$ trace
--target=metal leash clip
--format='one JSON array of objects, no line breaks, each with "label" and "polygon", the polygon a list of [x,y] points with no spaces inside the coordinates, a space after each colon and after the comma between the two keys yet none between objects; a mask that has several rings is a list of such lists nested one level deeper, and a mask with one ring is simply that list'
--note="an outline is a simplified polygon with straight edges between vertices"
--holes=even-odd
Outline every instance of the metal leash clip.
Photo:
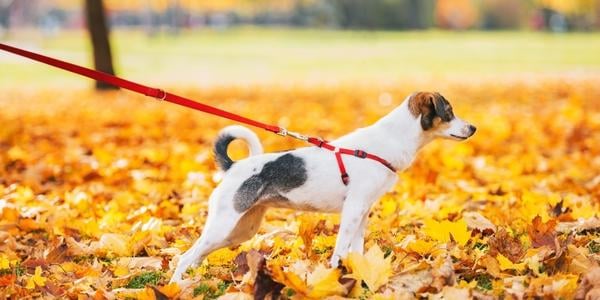
[{"label": "metal leash clip", "polygon": [[288,136],[304,141],[308,141],[308,136],[306,136],[296,132],[290,131],[284,128],[280,128],[279,131],[280,132],[275,133],[281,136]]}]

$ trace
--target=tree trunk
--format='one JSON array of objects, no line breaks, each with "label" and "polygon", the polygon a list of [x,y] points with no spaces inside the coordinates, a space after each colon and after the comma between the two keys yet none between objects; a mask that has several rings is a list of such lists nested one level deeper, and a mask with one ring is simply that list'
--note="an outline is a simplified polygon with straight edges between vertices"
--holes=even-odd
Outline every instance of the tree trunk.
[{"label": "tree trunk", "polygon": [[[108,28],[102,0],[85,0],[85,11],[88,31],[92,42],[94,61],[95,69],[102,72],[114,75],[114,72],[108,34]],[[118,89],[114,86],[97,80],[95,88],[99,90]]]}]

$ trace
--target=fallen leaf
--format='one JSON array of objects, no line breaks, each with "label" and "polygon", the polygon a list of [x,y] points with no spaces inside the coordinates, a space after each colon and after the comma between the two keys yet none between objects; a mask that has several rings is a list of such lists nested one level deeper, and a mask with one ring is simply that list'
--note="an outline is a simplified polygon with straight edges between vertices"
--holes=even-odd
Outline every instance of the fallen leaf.
[{"label": "fallen leaf", "polygon": [[471,234],[468,229],[466,221],[463,219],[454,222],[445,220],[439,222],[431,219],[424,221],[424,232],[431,237],[441,242],[446,243],[453,239],[461,246],[464,246],[470,238]]},{"label": "fallen leaf", "polygon": [[27,279],[27,283],[26,288],[29,289],[33,289],[36,287],[42,287],[46,285],[47,278],[43,277],[42,274],[42,268],[39,266],[35,268],[35,271],[33,276]]},{"label": "fallen leaf", "polygon": [[391,275],[391,257],[384,258],[384,254],[381,250],[378,245],[375,245],[370,248],[364,256],[353,252],[349,253],[346,262],[347,266],[351,272],[354,279],[364,281],[371,291],[375,292],[382,286],[387,283],[388,280]]},{"label": "fallen leaf", "polygon": [[569,244],[567,246],[568,254],[568,259],[570,260],[570,264],[568,266],[568,272],[578,275],[587,273],[591,269],[598,266],[598,264],[592,257],[588,258],[588,249],[581,247],[576,247],[575,245]]},{"label": "fallen leaf", "polygon": [[171,299],[176,298],[177,296],[181,291],[181,289],[177,283],[171,283],[164,286],[158,288],[159,291],[168,298]]},{"label": "fallen leaf", "polygon": [[522,272],[525,268],[526,264],[524,263],[514,263],[510,260],[500,253],[498,253],[496,257],[498,261],[499,266],[501,270],[515,270],[519,272]]},{"label": "fallen leaf", "polygon": [[496,231],[496,226],[488,219],[483,216],[477,212],[466,212],[462,214],[467,226],[467,228],[471,230],[477,230],[481,232],[486,232],[490,231],[492,233]]},{"label": "fallen leaf", "polygon": [[500,266],[498,260],[488,255],[484,255],[480,260],[480,265],[485,268],[489,274],[496,278],[501,278],[502,276]]},{"label": "fallen leaf", "polygon": [[16,278],[16,275],[14,274],[3,274],[5,275],[0,275],[0,287],[6,287],[11,285],[15,282]]},{"label": "fallen leaf", "polygon": [[314,271],[310,272],[307,276],[307,283],[310,288],[310,292],[306,295],[313,298],[323,298],[327,296],[335,295],[339,295],[347,293],[346,288],[337,280],[340,278],[341,272],[339,269],[330,269],[318,264]]},{"label": "fallen leaf", "polygon": [[438,245],[436,242],[420,240],[416,240],[408,244],[407,249],[409,251],[414,252],[420,255],[420,256],[433,255],[440,253],[440,250],[438,249]]},{"label": "fallen leaf", "polygon": [[554,246],[556,237],[556,233],[555,228],[557,223],[556,220],[550,220],[544,224],[540,216],[536,216],[532,221],[532,224],[528,228],[528,232],[532,242],[532,246],[537,248],[544,246]]},{"label": "fallen leaf", "polygon": [[255,299],[251,295],[239,292],[235,293],[228,293],[223,295],[218,298],[220,300],[251,300]]},{"label": "fallen leaf", "polygon": [[587,299],[585,300],[599,299],[596,297],[600,296],[600,267],[594,267],[587,272],[583,277],[576,291],[575,295],[575,299]]},{"label": "fallen leaf", "polygon": [[320,264],[312,271],[308,270],[306,262],[296,262],[294,266],[285,270],[280,266],[271,266],[273,278],[291,288],[296,292],[306,297],[314,299],[320,299],[329,296],[347,294],[346,288],[338,281],[341,274],[340,269],[329,269]]},{"label": "fallen leaf", "polygon": [[9,269],[10,267],[10,262],[7,256],[3,254],[0,254],[0,269]]},{"label": "fallen leaf", "polygon": [[490,239],[488,243],[490,247],[489,252],[490,256],[495,256],[499,253],[509,259],[513,262],[518,262],[522,258],[525,253],[525,250],[519,239],[510,235],[504,228],[500,228]]},{"label": "fallen leaf", "polygon": [[114,264],[119,267],[124,267],[128,269],[141,269],[141,268],[154,270],[158,270],[162,269],[162,257],[120,257]]},{"label": "fallen leaf", "polygon": [[434,295],[430,298],[433,299],[469,299],[471,296],[470,289],[466,289],[453,287],[446,286],[442,289],[441,293]]}]

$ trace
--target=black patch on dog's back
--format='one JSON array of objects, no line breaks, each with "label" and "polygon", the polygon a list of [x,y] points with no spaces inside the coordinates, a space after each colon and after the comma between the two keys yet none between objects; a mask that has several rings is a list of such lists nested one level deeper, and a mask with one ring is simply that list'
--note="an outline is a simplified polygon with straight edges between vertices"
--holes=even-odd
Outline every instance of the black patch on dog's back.
[{"label": "black patch on dog's back", "polygon": [[234,196],[234,208],[239,212],[244,212],[260,199],[272,199],[285,200],[281,193],[287,192],[304,184],[307,179],[307,174],[304,160],[290,153],[286,153],[275,160],[265,164],[259,174],[253,175],[244,181]]}]

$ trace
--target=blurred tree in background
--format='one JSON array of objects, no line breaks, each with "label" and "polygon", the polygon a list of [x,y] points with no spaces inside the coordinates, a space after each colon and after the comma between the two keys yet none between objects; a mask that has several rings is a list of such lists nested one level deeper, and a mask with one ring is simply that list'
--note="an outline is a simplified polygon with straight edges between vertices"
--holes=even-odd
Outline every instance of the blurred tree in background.
[{"label": "blurred tree in background", "polygon": [[328,1],[337,13],[337,18],[334,23],[343,28],[353,28],[376,29],[384,28],[389,29],[422,29],[431,27],[433,24],[432,13],[434,5],[434,0],[375,0],[371,1],[351,0],[333,0]]},{"label": "blurred tree in background", "polygon": [[518,0],[483,0],[481,4],[481,27],[484,29],[515,29],[520,27],[524,24],[523,20],[527,18],[527,11],[531,11],[531,8],[526,1]]},{"label": "blurred tree in background", "polygon": [[[115,74],[113,66],[109,37],[108,26],[106,21],[105,12],[102,0],[85,0],[85,6],[86,22],[92,45],[95,69],[102,72],[114,75]],[[118,89],[114,86],[101,81],[96,81],[96,88],[101,90],[112,89]]]}]

